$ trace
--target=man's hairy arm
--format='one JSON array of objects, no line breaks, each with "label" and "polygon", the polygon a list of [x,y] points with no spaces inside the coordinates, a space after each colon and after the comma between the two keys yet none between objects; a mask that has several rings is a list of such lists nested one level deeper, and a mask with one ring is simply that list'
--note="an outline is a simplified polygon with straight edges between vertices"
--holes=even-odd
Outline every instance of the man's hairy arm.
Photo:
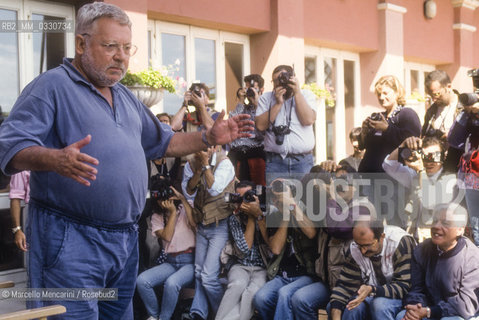
[{"label": "man's hairy arm", "polygon": [[87,135],[86,137],[62,149],[55,149],[38,146],[34,146],[28,147],[20,151],[13,157],[8,165],[9,167],[19,171],[27,170],[36,171],[52,171],[64,176],[72,179],[86,186],[90,186],[90,181],[96,180],[97,169],[91,166],[100,164],[98,160],[84,153],[79,150],[91,142],[91,136]]}]

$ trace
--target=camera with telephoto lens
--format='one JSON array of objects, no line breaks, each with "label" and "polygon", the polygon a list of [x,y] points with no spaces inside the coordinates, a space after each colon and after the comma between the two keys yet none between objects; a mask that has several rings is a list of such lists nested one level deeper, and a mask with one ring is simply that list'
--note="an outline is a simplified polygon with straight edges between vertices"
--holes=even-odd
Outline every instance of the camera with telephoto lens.
[{"label": "camera with telephoto lens", "polygon": [[[201,98],[202,96],[201,90],[201,86],[197,83],[193,83],[190,88],[189,91],[191,91],[191,93],[196,95],[197,96]],[[188,101],[188,105],[193,106],[194,106],[193,101],[191,99]]]},{"label": "camera with telephoto lens", "polygon": [[174,191],[170,188],[172,186],[172,182],[169,178],[159,174],[158,174],[151,177],[150,198],[162,201],[167,200],[174,196],[176,196],[175,195]]},{"label": "camera with telephoto lens", "polygon": [[291,73],[286,71],[282,71],[278,76],[277,81],[278,79],[278,84],[285,89],[286,89],[286,93],[284,94],[284,98],[287,99],[288,99],[292,96],[293,92],[293,89],[288,85],[294,83],[290,81],[290,78],[294,76],[295,75]]},{"label": "camera with telephoto lens", "polygon": [[381,113],[377,112],[375,112],[371,114],[370,119],[374,121],[378,121],[382,120],[382,116]]},{"label": "camera with telephoto lens", "polygon": [[282,145],[284,141],[284,136],[290,133],[291,131],[289,127],[289,126],[284,125],[280,125],[278,126],[274,126],[273,125],[272,130],[275,135],[275,141],[277,145]]}]

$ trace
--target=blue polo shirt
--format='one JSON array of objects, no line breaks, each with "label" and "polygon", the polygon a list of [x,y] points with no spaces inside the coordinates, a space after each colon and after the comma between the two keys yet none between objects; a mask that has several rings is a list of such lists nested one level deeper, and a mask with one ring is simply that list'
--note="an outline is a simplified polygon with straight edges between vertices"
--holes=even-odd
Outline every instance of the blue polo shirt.
[{"label": "blue polo shirt", "polygon": [[41,146],[49,148],[63,148],[91,134],[92,142],[80,150],[99,160],[97,179],[88,188],[69,178],[61,176],[54,172],[31,172],[31,198],[68,215],[72,215],[86,221],[109,225],[137,222],[145,203],[148,177],[146,163],[146,159],[160,158],[164,155],[173,133],[170,127],[160,123],[147,107],[140,102],[125,86],[118,84],[112,87],[113,109],[99,91],[76,70],[69,59],[64,59],[62,65],[40,75],[25,88],[15,104],[9,116],[0,127],[0,166],[5,173],[12,174],[16,172],[5,169],[13,156],[22,149],[33,146]]}]

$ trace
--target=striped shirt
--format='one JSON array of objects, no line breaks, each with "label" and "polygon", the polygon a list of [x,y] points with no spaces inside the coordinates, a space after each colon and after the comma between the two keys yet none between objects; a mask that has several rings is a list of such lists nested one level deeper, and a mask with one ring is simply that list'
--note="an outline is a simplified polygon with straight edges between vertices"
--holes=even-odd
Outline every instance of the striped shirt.
[{"label": "striped shirt", "polygon": [[[379,285],[375,287],[376,297],[382,297],[394,299],[401,299],[406,295],[410,288],[411,284],[411,259],[413,250],[415,246],[415,240],[410,236],[403,236],[400,241],[399,244],[392,257],[392,261],[394,268],[393,276],[390,282],[386,282],[386,278],[382,272],[380,256],[372,257],[371,260]],[[349,249],[346,255],[346,261],[341,271],[340,276],[331,294],[331,307],[336,309],[343,310],[349,301],[357,295],[357,292],[361,285],[366,284],[363,278],[360,267],[353,258]]]}]

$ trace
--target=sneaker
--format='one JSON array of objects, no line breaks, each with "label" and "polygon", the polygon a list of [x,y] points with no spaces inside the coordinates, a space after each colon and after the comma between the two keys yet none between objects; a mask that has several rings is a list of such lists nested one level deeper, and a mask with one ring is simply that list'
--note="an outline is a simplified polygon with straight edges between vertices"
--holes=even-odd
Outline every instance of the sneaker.
[{"label": "sneaker", "polygon": [[156,317],[150,316],[150,317],[145,320],[158,320],[158,318]]}]

